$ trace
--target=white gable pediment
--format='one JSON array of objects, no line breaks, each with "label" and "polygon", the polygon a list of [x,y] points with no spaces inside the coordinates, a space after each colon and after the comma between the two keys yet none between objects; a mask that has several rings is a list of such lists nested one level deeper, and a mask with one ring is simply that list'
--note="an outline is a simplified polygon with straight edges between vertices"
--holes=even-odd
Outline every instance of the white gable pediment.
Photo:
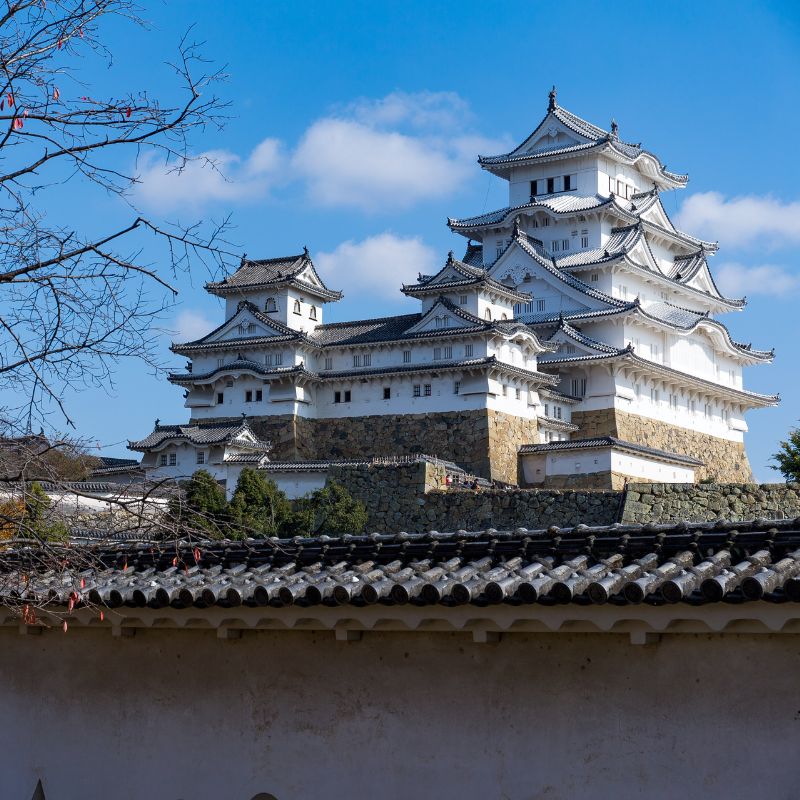
[{"label": "white gable pediment", "polygon": [[673,232],[675,229],[671,221],[667,215],[660,201],[657,201],[649,208],[639,216],[643,220],[654,224]]},{"label": "white gable pediment", "polygon": [[284,331],[274,328],[262,319],[257,317],[249,308],[242,308],[220,328],[202,340],[206,343],[233,341],[243,338],[278,336],[284,335]]},{"label": "white gable pediment", "polygon": [[528,153],[533,154],[544,151],[563,148],[588,143],[590,140],[575,133],[554,116],[549,115],[527,140],[514,151],[516,155]]},{"label": "white gable pediment", "polygon": [[530,292],[532,283],[536,288],[533,293],[534,297],[544,294],[551,295],[557,294],[562,296],[562,308],[577,309],[598,309],[605,308],[609,305],[601,299],[586,293],[590,288],[577,279],[567,275],[553,266],[545,266],[527,252],[517,241],[513,241],[489,271],[490,277],[501,282],[511,281],[516,288],[522,291]]},{"label": "white gable pediment", "polygon": [[307,266],[297,274],[296,279],[312,286],[322,288],[322,284],[312,268]]},{"label": "white gable pediment", "polygon": [[628,253],[630,259],[637,264],[645,266],[656,272],[663,272],[654,258],[651,252],[642,239],[632,247]]},{"label": "white gable pediment", "polygon": [[707,265],[703,265],[698,271],[685,285],[703,292],[717,296],[717,292],[715,288]]},{"label": "white gable pediment", "polygon": [[408,329],[407,333],[412,334],[435,330],[453,329],[469,327],[478,327],[480,323],[464,317],[453,312],[440,302],[436,302],[432,307],[412,328]]},{"label": "white gable pediment", "polygon": [[558,344],[557,354],[562,355],[595,355],[605,352],[598,348],[591,347],[590,345],[571,336],[565,330],[559,330],[551,337],[549,341]]}]

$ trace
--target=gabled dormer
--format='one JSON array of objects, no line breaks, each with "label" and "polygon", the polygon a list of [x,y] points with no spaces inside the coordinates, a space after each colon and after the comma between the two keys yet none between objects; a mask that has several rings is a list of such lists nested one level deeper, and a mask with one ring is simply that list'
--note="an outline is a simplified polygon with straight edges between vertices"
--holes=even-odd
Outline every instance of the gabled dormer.
[{"label": "gabled dormer", "polygon": [[489,321],[512,318],[515,304],[523,303],[530,299],[529,294],[517,290],[510,281],[501,282],[491,278],[485,268],[472,266],[456,259],[451,251],[443,268],[433,276],[420,275],[416,284],[405,284],[401,290],[408,296],[420,298],[422,305],[422,313],[425,314],[443,297],[462,310],[482,320]]},{"label": "gabled dormer", "polygon": [[298,255],[262,260],[243,259],[239,269],[222,281],[205,284],[206,291],[226,299],[226,317],[231,318],[235,314],[240,300],[246,300],[283,325],[295,330],[311,332],[323,321],[322,308],[324,304],[341,299],[342,293],[327,288],[315,268],[307,249]]}]

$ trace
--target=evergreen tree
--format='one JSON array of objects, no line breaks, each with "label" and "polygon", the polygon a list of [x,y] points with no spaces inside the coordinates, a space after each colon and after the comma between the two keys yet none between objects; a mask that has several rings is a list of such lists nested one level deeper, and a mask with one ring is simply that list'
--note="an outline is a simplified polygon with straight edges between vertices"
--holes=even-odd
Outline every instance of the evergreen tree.
[{"label": "evergreen tree", "polygon": [[276,484],[254,469],[244,468],[240,474],[236,489],[229,507],[229,512],[233,528],[230,534],[235,538],[281,536],[285,536],[294,534],[295,521],[291,505],[284,492],[279,489]]},{"label": "evergreen tree", "polygon": [[186,488],[184,497],[171,499],[169,506],[170,517],[182,527],[191,531],[199,532],[212,538],[222,538],[225,534],[224,530],[227,520],[228,505],[224,490],[207,470],[198,470],[192,476]]},{"label": "evergreen tree", "polygon": [[335,482],[331,482],[323,488],[315,491],[309,496],[298,501],[295,523],[302,531],[302,535],[334,535],[363,533],[368,519],[366,509],[362,502],[354,499],[344,487]]},{"label": "evergreen tree", "polygon": [[787,482],[800,482],[800,429],[795,428],[790,430],[788,440],[780,442],[780,449],[777,453],[773,454],[773,460],[777,462],[777,465],[771,465],[771,468],[781,473]]}]

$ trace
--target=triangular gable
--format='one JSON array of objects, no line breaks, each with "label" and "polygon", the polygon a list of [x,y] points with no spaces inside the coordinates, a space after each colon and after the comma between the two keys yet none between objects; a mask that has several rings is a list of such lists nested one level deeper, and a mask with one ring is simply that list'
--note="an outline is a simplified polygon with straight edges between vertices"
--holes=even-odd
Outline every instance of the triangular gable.
[{"label": "triangular gable", "polygon": [[526,246],[520,239],[515,238],[489,270],[490,277],[501,282],[510,279],[518,289],[529,293],[535,298],[545,295],[557,294],[561,296],[561,306],[558,310],[572,311],[605,309],[620,303],[598,291],[576,278],[560,270],[543,256],[539,255],[531,244]]},{"label": "triangular gable", "polygon": [[[272,321],[267,317],[255,311],[253,307],[247,304],[242,304],[234,315],[219,327],[197,342],[208,344],[227,341],[234,342],[239,339],[257,337],[284,336],[295,333],[276,321]],[[240,326],[244,326],[244,330],[240,330]]]},{"label": "triangular gable", "polygon": [[513,155],[535,154],[555,149],[570,147],[591,142],[588,138],[580,136],[570,129],[553,115],[549,113],[533,134],[514,151]]},{"label": "triangular gable", "polygon": [[714,282],[707,263],[703,259],[702,263],[691,278],[682,282],[687,286],[708,294],[714,297],[720,298],[721,296]]},{"label": "triangular gable", "polygon": [[659,195],[656,195],[655,201],[645,210],[639,215],[642,220],[646,221],[672,232],[676,232],[676,229],[666,212],[662,203]]},{"label": "triangular gable", "polygon": [[601,342],[596,341],[577,330],[570,325],[562,322],[560,326],[548,340],[548,342],[558,345],[557,354],[565,355],[599,355],[617,351],[616,349]]},{"label": "triangular gable", "polygon": [[423,317],[404,333],[413,334],[434,330],[466,328],[474,327],[479,328],[485,324],[479,319],[468,313],[459,309],[440,297]]},{"label": "triangular gable", "polygon": [[317,274],[310,262],[307,262],[305,266],[297,273],[293,277],[297,280],[314,287],[322,288],[326,288]]}]

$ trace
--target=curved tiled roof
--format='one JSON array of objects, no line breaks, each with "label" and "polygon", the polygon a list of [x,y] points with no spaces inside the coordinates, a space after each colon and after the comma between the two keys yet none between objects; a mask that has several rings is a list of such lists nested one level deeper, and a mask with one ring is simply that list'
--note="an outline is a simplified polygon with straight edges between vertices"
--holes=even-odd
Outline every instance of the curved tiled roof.
[{"label": "curved tiled roof", "polygon": [[[259,260],[248,260],[243,258],[240,267],[231,275],[220,281],[207,283],[205,287],[210,293],[222,295],[291,283],[326,300],[336,300],[342,297],[341,292],[329,290],[319,276],[306,249],[302,254]],[[308,268],[320,284],[313,285],[296,277]]]},{"label": "curved tiled roof", "polygon": [[243,358],[238,358],[233,361],[214,368],[204,373],[171,373],[167,376],[169,381],[178,385],[202,381],[207,381],[217,375],[237,371],[246,371],[253,372],[266,378],[279,378],[307,373],[303,365],[295,365],[284,367],[267,367],[262,363]]},{"label": "curved tiled roof", "polygon": [[[632,163],[644,157],[649,157],[656,163],[659,174],[668,181],[677,185],[685,185],[688,179],[686,175],[680,174],[667,170],[658,157],[638,144],[628,143],[620,140],[614,131],[610,132],[599,127],[555,104],[551,104],[546,115],[529,136],[516,148],[508,153],[492,156],[479,156],[479,164],[486,168],[505,166],[521,162],[580,152],[594,148],[612,151],[622,158]],[[534,151],[521,150],[551,119],[557,120],[570,130],[588,141],[565,146],[561,145],[550,148],[541,148]]]},{"label": "curved tiled roof", "polygon": [[[231,444],[237,441],[245,432],[253,434],[246,420],[241,420],[236,422],[225,421],[200,424],[170,425],[164,425],[156,424],[154,431],[142,440],[136,441],[129,441],[128,449],[143,451],[159,447],[169,441],[184,441],[197,445]],[[241,443],[252,449],[258,449],[266,452],[270,447],[269,442],[256,440],[254,443],[243,439]]]},{"label": "curved tiled roof", "polygon": [[[605,603],[645,605],[782,602],[800,601],[800,527],[797,519],[743,522],[649,524],[528,530],[443,533],[348,535],[333,537],[228,541],[118,542],[58,548],[59,569],[46,569],[54,561],[32,547],[7,551],[2,562],[4,591],[54,609],[73,605],[167,607],[330,605],[364,606],[412,603],[446,608],[469,604],[485,607],[497,603],[553,605],[572,602],[588,606]],[[86,562],[97,564],[87,575]]]},{"label": "curved tiled roof", "polygon": [[473,217],[460,219],[456,218],[448,218],[447,224],[451,229],[472,228],[502,224],[510,217],[524,211],[530,210],[545,209],[557,215],[583,212],[606,207],[614,202],[613,198],[599,195],[585,196],[579,196],[563,193],[537,197],[534,201],[517,206],[508,207]]}]

